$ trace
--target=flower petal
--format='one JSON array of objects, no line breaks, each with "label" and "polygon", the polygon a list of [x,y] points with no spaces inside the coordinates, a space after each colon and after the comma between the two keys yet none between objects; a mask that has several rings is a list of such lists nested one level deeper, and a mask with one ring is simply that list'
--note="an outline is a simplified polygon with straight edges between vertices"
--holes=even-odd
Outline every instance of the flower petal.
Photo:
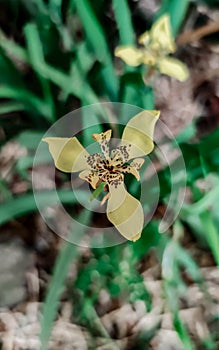
[{"label": "flower petal", "polygon": [[177,79],[181,81],[185,81],[188,77],[189,76],[189,72],[187,66],[180,61],[174,58],[170,57],[164,57],[158,61],[158,67],[160,72],[164,74],[166,74]]},{"label": "flower petal", "polygon": [[127,146],[123,146],[121,145],[111,151],[111,155],[112,161],[113,166],[120,166],[127,162],[129,158],[129,154],[127,150]]},{"label": "flower petal", "polygon": [[139,201],[128,193],[125,188],[123,181],[117,186],[109,185],[109,196],[107,208],[107,216],[109,220],[126,239],[133,241],[135,241],[140,238],[143,227],[144,221],[144,216],[142,207]]},{"label": "flower petal", "polygon": [[135,176],[135,177],[139,182],[140,178],[139,171],[144,162],[144,159],[142,158],[136,158],[136,159],[132,161],[130,165],[126,165],[119,169],[122,173],[129,173]]},{"label": "flower petal", "polygon": [[99,176],[95,173],[89,170],[82,170],[84,171],[80,172],[79,177],[84,180],[88,182],[93,187],[91,188],[96,189],[98,184],[100,181],[100,180]]},{"label": "flower petal", "polygon": [[115,51],[115,55],[116,57],[120,57],[125,63],[131,66],[138,66],[142,63],[143,57],[143,50],[130,46],[119,46],[121,47],[117,47]]},{"label": "flower petal", "polygon": [[151,39],[151,48],[156,50],[163,49],[168,53],[172,53],[176,51],[176,49],[174,39],[171,31],[171,27],[170,20],[169,16],[165,14],[156,21],[153,25],[150,31]]},{"label": "flower petal", "polygon": [[155,65],[157,61],[157,57],[148,50],[144,50],[143,62],[144,64],[153,66]]},{"label": "flower petal", "polygon": [[153,138],[155,124],[159,118],[160,112],[155,110],[149,111],[145,110],[137,115],[130,119],[123,132],[122,139],[122,144],[125,144],[127,147],[129,155],[129,159],[147,155],[152,151],[154,147]]},{"label": "flower petal", "polygon": [[137,158],[133,160],[130,164],[130,166],[134,168],[138,171],[139,171],[142,166],[144,162],[144,159],[142,158]]},{"label": "flower petal", "polygon": [[145,46],[147,46],[149,44],[150,40],[150,33],[151,32],[147,31],[143,33],[143,35],[142,33],[138,39],[139,44],[141,44]]},{"label": "flower petal", "polygon": [[93,133],[92,138],[100,144],[101,149],[103,153],[106,158],[109,157],[109,142],[111,137],[112,131],[113,130],[108,130],[108,131],[98,134],[94,134]]},{"label": "flower petal", "polygon": [[56,168],[64,172],[75,172],[90,168],[89,167],[86,160],[89,154],[77,139],[76,137],[70,138],[49,137],[42,140],[48,143],[50,152],[54,160]]}]

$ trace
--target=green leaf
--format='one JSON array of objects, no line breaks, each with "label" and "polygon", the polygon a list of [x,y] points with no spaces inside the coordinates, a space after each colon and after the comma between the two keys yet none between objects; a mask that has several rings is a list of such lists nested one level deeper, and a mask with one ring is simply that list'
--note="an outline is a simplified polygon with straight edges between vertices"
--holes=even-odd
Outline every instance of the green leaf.
[{"label": "green leaf", "polygon": [[81,42],[77,47],[77,59],[80,65],[81,70],[82,70],[84,75],[88,73],[92,67],[94,63],[95,59],[94,55],[91,53],[86,42]]},{"label": "green leaf", "polygon": [[20,73],[11,60],[7,57],[2,49],[0,49],[0,72],[1,70],[0,81],[1,85],[3,84],[7,86],[13,86],[15,89],[24,88],[24,84]]},{"label": "green leaf", "polygon": [[14,57],[18,60],[27,63],[29,59],[28,60],[28,55],[26,50],[17,44],[12,40],[7,38],[4,33],[4,32],[0,30],[0,45],[5,52],[8,52],[6,53],[11,55],[10,56]]},{"label": "green leaf", "polygon": [[103,191],[106,184],[107,183],[101,183],[93,192],[90,198],[90,202],[91,201],[99,196]]},{"label": "green leaf", "polygon": [[62,23],[62,14],[61,10],[62,4],[62,0],[49,0],[48,9],[49,7],[49,13],[52,19],[56,24],[57,25],[61,23]]},{"label": "green leaf", "polygon": [[25,130],[18,135],[17,139],[20,144],[25,147],[29,150],[36,150],[45,132],[43,132],[32,130]]},{"label": "green leaf", "polygon": [[21,103],[25,106],[25,110],[31,110],[29,111],[37,110],[39,114],[42,114],[46,119],[50,121],[51,120],[50,111],[47,104],[39,98],[31,93],[31,92],[25,89],[16,89],[12,87],[4,85],[0,86],[0,98],[8,98],[13,99]]},{"label": "green leaf", "polygon": [[161,6],[156,15],[156,18],[158,18],[162,16],[162,15],[166,13],[170,15],[171,24],[174,37],[178,32],[180,27],[185,17],[188,8],[190,3],[190,0],[179,0],[181,1],[175,0],[163,0]]},{"label": "green leaf", "polygon": [[207,210],[208,210],[210,206],[215,205],[213,204],[218,203],[219,197],[219,185],[216,185],[214,188],[207,193],[197,202],[191,205],[184,205],[184,207],[182,209],[182,217],[186,217],[186,215],[198,215]]},{"label": "green leaf", "polygon": [[[43,78],[46,80],[48,79],[52,81],[52,82],[60,87],[65,91],[67,90],[68,94],[72,89],[72,83],[68,75],[58,69],[53,67],[45,62],[44,57],[42,45],[39,35],[37,27],[34,23],[29,23],[24,27],[24,31],[27,42],[28,48],[29,60],[33,66],[34,70]],[[77,94],[77,87],[75,87],[75,91]]]},{"label": "green leaf", "polygon": [[130,11],[126,0],[113,0],[113,7],[117,24],[118,26],[120,37],[120,44],[123,45],[134,45],[135,43],[135,36],[133,27],[132,22],[131,13]]},{"label": "green leaf", "polygon": [[203,228],[205,232],[206,239],[211,249],[216,262],[219,268],[219,234],[211,214],[209,211],[204,211],[200,216],[203,227]]},{"label": "green leaf", "polygon": [[100,62],[104,63],[108,62],[110,55],[106,41],[104,33],[101,26],[98,21],[94,12],[88,0],[74,0],[77,10],[82,22],[83,26],[84,29],[89,42],[92,46]]},{"label": "green leaf", "polygon": [[153,88],[149,86],[145,86],[144,93],[143,95],[142,93],[142,106],[144,109],[153,110],[154,108],[154,93]]},{"label": "green leaf", "polygon": [[[64,242],[55,264],[52,276],[52,279],[49,286],[46,297],[43,307],[43,317],[41,323],[41,330],[40,337],[41,345],[40,350],[47,350],[49,340],[52,330],[53,323],[57,313],[59,304],[59,300],[63,291],[64,287],[65,280],[68,272],[69,267],[72,262],[77,259],[79,254],[79,250],[76,246],[69,242]],[[81,212],[79,219],[78,217],[78,222],[75,222],[69,233],[69,238],[77,232],[77,236],[82,238],[86,226],[89,222],[90,217],[91,213],[89,211]],[[84,224],[82,226],[79,222]]]},{"label": "green leaf", "polygon": [[4,114],[11,113],[17,111],[21,111],[25,110],[25,106],[24,105],[20,103],[14,102],[8,101],[10,102],[0,104],[0,114]]},{"label": "green leaf", "polygon": [[30,59],[30,61],[32,65],[39,77],[42,87],[44,98],[49,110],[49,115],[48,115],[51,122],[55,122],[55,108],[51,91],[49,83],[45,77],[40,73],[42,73],[40,68],[45,65],[44,64],[44,57],[42,45],[37,29],[36,25],[29,23],[24,27],[24,31],[26,38],[28,51]]},{"label": "green leaf", "polygon": [[181,320],[179,314],[177,310],[176,312],[174,312],[173,322],[175,330],[176,330],[179,337],[181,341],[184,346],[184,349],[189,350],[194,350],[194,347],[190,338],[187,330],[185,326]]},{"label": "green leaf", "polygon": [[[136,71],[131,71],[127,68],[125,73],[121,78],[121,94],[122,102],[125,103],[121,106],[120,121],[123,123],[127,123],[129,119],[133,116],[132,113],[133,113],[131,108],[130,110],[130,104],[137,105],[137,106],[145,108],[143,101],[145,101],[145,97],[146,97],[145,93],[146,91],[140,72]],[[145,109],[149,109],[151,108],[147,108]]]},{"label": "green leaf", "polygon": [[[0,208],[0,225],[4,224],[12,219],[38,210],[36,204],[34,197],[32,193],[29,194],[25,194],[7,201],[2,204]],[[71,203],[72,204],[78,201],[75,199],[74,194],[71,190],[59,190],[57,191],[43,191],[37,194],[37,198],[39,206],[42,207],[50,205],[55,202],[58,193],[61,202],[65,204]],[[79,195],[83,196],[84,192],[80,191]]]},{"label": "green leaf", "polygon": [[106,39],[104,33],[88,0],[74,0],[74,4],[76,5],[77,10],[82,22],[84,30],[86,34],[88,41],[92,47],[96,55],[98,60],[102,63],[101,74],[105,84],[107,88],[113,99],[116,99],[118,92],[118,83],[115,74],[111,58],[110,52],[108,48]]}]

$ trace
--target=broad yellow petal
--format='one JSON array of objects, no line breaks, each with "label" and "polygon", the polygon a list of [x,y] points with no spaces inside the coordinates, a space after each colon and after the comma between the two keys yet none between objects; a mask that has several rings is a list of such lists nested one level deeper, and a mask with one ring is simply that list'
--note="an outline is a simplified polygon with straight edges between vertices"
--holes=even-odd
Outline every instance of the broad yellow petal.
[{"label": "broad yellow petal", "polygon": [[131,66],[139,66],[142,62],[144,54],[142,49],[140,49],[130,46],[120,46],[122,47],[117,47],[115,51],[115,56],[120,58],[127,64]]},{"label": "broad yellow petal", "polygon": [[77,172],[89,168],[86,158],[90,155],[89,154],[77,139],[76,137],[70,138],[49,137],[42,140],[48,143],[50,152],[54,160],[56,168],[64,172]]},{"label": "broad yellow petal", "polygon": [[144,223],[144,216],[142,207],[139,201],[128,193],[125,188],[123,182],[122,182],[116,186],[112,185],[109,185],[109,196],[107,208],[107,216],[110,222],[115,226],[122,236],[129,240],[134,241],[140,238]]},{"label": "broad yellow petal", "polygon": [[86,181],[91,185],[93,189],[96,189],[98,184],[100,183],[100,179],[98,175],[95,173],[89,170],[83,170],[79,175],[80,178]]},{"label": "broad yellow petal", "polygon": [[162,48],[162,49],[166,50],[167,53],[171,53],[175,52],[176,49],[174,39],[172,34],[170,20],[169,15],[165,14],[156,21],[153,25],[150,32],[151,38],[151,45],[152,49],[158,50]]},{"label": "broad yellow petal", "polygon": [[189,76],[189,72],[187,66],[177,59],[170,57],[164,57],[158,61],[158,67],[160,72],[164,74],[168,75],[177,79],[181,81],[185,81],[188,77]]},{"label": "broad yellow petal", "polygon": [[154,147],[153,138],[155,124],[159,118],[160,112],[155,110],[149,111],[145,110],[137,115],[130,119],[123,132],[122,139],[122,144],[124,143],[126,145],[129,155],[129,159],[144,156],[148,154],[152,151]]}]

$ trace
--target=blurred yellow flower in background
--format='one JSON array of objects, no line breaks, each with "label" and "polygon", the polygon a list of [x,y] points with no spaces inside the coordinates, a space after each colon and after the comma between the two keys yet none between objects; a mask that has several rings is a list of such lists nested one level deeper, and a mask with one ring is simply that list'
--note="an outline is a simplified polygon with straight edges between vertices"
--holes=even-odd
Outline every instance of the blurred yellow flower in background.
[{"label": "blurred yellow flower in background", "polygon": [[115,52],[115,56],[119,57],[126,63],[131,66],[138,66],[142,64],[148,65],[153,69],[157,69],[160,73],[168,75],[177,79],[183,81],[187,79],[189,74],[187,66],[177,59],[169,56],[169,54],[175,53],[176,48],[173,36],[172,37],[171,29],[170,20],[168,15],[164,15],[156,21],[152,26],[151,30],[144,33],[138,38],[138,43],[144,46],[139,48],[131,46],[120,46],[116,48]]},{"label": "blurred yellow flower in background", "polygon": [[138,200],[127,192],[124,182],[124,174],[129,173],[135,176],[138,181],[140,180],[139,170],[144,162],[143,156],[147,155],[154,149],[153,137],[155,124],[159,117],[159,111],[146,111],[146,110],[132,117],[124,129],[120,143],[117,148],[110,150],[109,143],[111,138],[112,130],[108,130],[102,133],[92,135],[93,139],[99,143],[102,153],[89,154],[76,137],[69,138],[49,137],[42,140],[48,143],[50,152],[54,160],[56,168],[64,172],[80,172],[79,177],[89,183],[95,190],[101,183],[105,183],[108,191],[108,200],[106,212],[109,220],[126,239],[134,241],[140,238],[144,223],[144,216],[141,204]]}]

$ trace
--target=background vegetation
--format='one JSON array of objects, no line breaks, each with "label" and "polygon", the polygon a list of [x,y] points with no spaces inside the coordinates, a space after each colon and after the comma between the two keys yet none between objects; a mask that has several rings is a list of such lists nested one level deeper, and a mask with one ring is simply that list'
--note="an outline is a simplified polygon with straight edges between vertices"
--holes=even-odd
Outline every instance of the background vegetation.
[{"label": "background vegetation", "polygon": [[[177,220],[167,233],[162,235],[157,230],[171,190],[171,180],[168,168],[161,169],[158,175],[161,189],[158,208],[152,220],[145,228],[140,241],[103,249],[82,249],[60,240],[41,224],[31,188],[31,171],[36,148],[43,135],[52,124],[66,113],[79,107],[102,101],[125,102],[147,109],[162,108],[157,101],[157,89],[144,85],[141,68],[128,67],[114,57],[114,50],[117,45],[135,44],[137,36],[151,26],[154,20],[164,13],[169,13],[174,34],[177,38],[185,29],[192,30],[207,24],[212,13],[219,11],[218,1],[165,0],[153,2],[151,9],[147,1],[105,0],[14,0],[2,0],[0,18],[0,134],[1,152],[0,205],[1,244],[5,244],[19,237],[28,251],[32,251],[35,259],[33,265],[36,270],[39,288],[36,296],[27,293],[22,302],[38,302],[40,330],[41,349],[59,349],[59,345],[48,345],[55,320],[61,317],[62,304],[68,302],[70,306],[69,322],[82,327],[88,349],[160,349],[163,338],[154,341],[162,328],[168,328],[162,315],[171,314],[170,329],[181,340],[173,349],[219,349],[218,301],[215,290],[219,282],[216,266],[219,262],[219,110],[217,78],[214,74],[207,78],[204,73],[192,98],[200,97],[205,115],[190,115],[191,122],[183,124],[176,137],[183,154],[187,172],[187,198]],[[206,66],[211,49],[218,61],[218,31],[210,36],[198,40]],[[126,321],[120,321],[118,315],[107,324],[102,318],[116,310],[123,310],[124,305],[131,305],[137,318],[123,330],[131,311],[124,311]],[[188,40],[178,51],[178,56],[189,65],[191,77],[185,88],[193,84],[192,66],[186,57],[188,52],[192,55],[195,49]],[[192,286],[197,297],[196,307],[201,306],[198,314],[193,315],[194,307],[185,303]],[[83,215],[77,205],[72,208],[84,223],[92,219]],[[47,190],[40,193],[46,204],[52,199],[52,193]],[[13,315],[17,303],[13,301],[6,305],[1,299],[1,307],[9,307]],[[57,177],[61,189],[68,179],[59,173]],[[71,198],[66,190],[64,203],[72,207]],[[150,288],[150,280],[159,281],[154,293]],[[163,303],[157,314],[157,292]],[[39,344],[35,346],[16,347],[20,349],[39,349]],[[7,327],[0,330],[3,344]],[[125,124],[129,118],[128,113],[120,117]],[[150,322],[144,319],[148,314],[156,317]],[[214,272],[214,291],[209,277]],[[158,74],[154,79],[157,87],[161,78]],[[189,318],[194,321],[195,328],[190,327]],[[181,309],[188,310],[185,318]],[[143,314],[137,312],[140,304]],[[202,292],[202,302],[197,298]],[[84,349],[81,344],[74,348]],[[175,109],[181,113],[180,105]],[[86,126],[86,115],[83,122]]]}]

